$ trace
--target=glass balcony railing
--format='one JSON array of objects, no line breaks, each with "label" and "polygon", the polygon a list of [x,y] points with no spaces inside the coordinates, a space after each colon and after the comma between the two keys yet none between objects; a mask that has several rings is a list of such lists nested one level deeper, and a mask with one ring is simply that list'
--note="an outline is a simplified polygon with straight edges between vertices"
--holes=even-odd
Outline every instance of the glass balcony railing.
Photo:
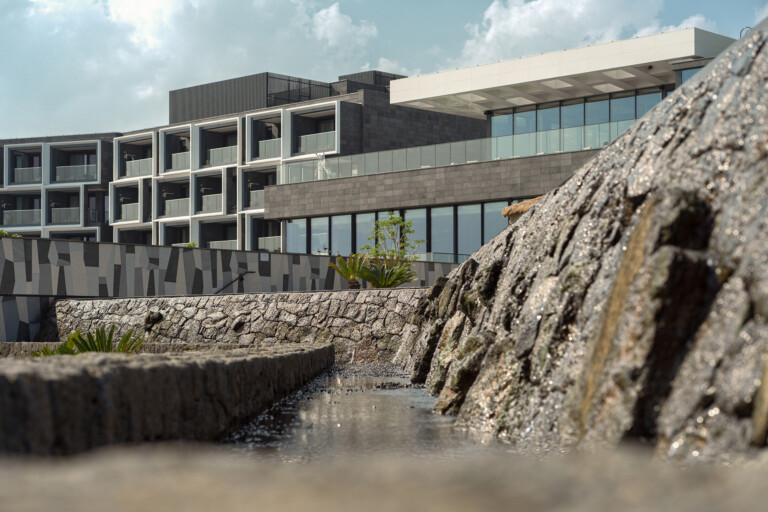
[{"label": "glass balcony railing", "polygon": [[121,205],[121,215],[119,221],[135,221],[139,220],[139,203],[129,203]]},{"label": "glass balcony railing", "polygon": [[281,139],[279,138],[267,140],[258,141],[257,148],[257,153],[255,156],[256,159],[261,159],[276,158],[281,156]]},{"label": "glass balcony railing", "polygon": [[298,146],[295,155],[326,152],[335,150],[335,131],[326,132],[301,136],[298,139]]},{"label": "glass balcony railing", "polygon": [[168,217],[189,216],[189,198],[181,198],[179,199],[165,200],[165,211],[163,216]]},{"label": "glass balcony railing", "polygon": [[281,236],[272,236],[270,237],[260,237],[258,240],[258,250],[262,251],[273,252],[280,252],[281,248]]},{"label": "glass balcony railing", "polygon": [[146,159],[125,161],[125,177],[131,177],[148,176],[152,174],[152,158],[148,158]]},{"label": "glass balcony railing", "polygon": [[97,179],[97,165],[93,164],[89,165],[56,166],[54,170],[54,182],[60,182],[93,181]]},{"label": "glass balcony railing", "polygon": [[89,208],[86,213],[87,213],[87,223],[92,226],[100,224],[103,220],[103,213],[101,210],[93,208]]},{"label": "glass balcony railing", "polygon": [[278,173],[278,185],[348,177],[457,165],[539,155],[601,148],[614,140],[636,121],[630,120],[539,132],[432,145],[292,163],[281,164]]},{"label": "glass balcony railing", "polygon": [[42,172],[41,167],[28,167],[24,168],[15,168],[13,171],[13,184],[34,184],[41,183]]},{"label": "glass balcony railing", "polygon": [[2,211],[2,226],[39,226],[41,223],[41,209],[31,209],[29,210],[8,210]]},{"label": "glass balcony railing", "polygon": [[166,168],[166,172],[169,172],[190,169],[190,152],[181,152],[179,153],[171,154],[171,163],[170,168]]},{"label": "glass balcony railing", "polygon": [[206,151],[206,158],[204,166],[213,166],[237,163],[237,146],[229,146],[218,148],[210,149]]},{"label": "glass balcony railing", "polygon": [[68,207],[66,208],[51,208],[50,212],[51,214],[51,224],[80,224],[80,207]]},{"label": "glass balcony railing", "polygon": [[203,195],[201,198],[201,209],[198,213],[222,213],[222,194],[220,193],[218,194],[213,194]]},{"label": "glass balcony railing", "polygon": [[249,193],[249,203],[248,208],[264,208],[264,190],[251,190]]},{"label": "glass balcony railing", "polygon": [[222,240],[218,241],[212,241],[208,242],[208,247],[211,249],[218,249],[237,250],[237,240]]}]

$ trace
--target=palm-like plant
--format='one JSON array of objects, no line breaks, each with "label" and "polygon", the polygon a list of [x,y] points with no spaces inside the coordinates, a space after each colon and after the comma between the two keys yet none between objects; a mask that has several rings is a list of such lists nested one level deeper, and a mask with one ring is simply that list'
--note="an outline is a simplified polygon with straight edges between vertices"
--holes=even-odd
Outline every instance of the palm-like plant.
[{"label": "palm-like plant", "polygon": [[93,332],[87,332],[84,338],[80,330],[69,335],[66,341],[57,347],[53,351],[48,347],[44,347],[38,352],[33,350],[31,354],[35,357],[59,355],[74,355],[86,352],[110,352],[135,353],[138,348],[140,348],[144,341],[142,337],[133,337],[134,330],[132,328],[122,336],[115,345],[113,341],[115,328],[113,324],[108,333],[104,327],[98,328]]},{"label": "palm-like plant", "polygon": [[335,263],[328,263],[328,265],[339,273],[340,277],[348,282],[348,289],[359,289],[360,285],[359,280],[366,269],[367,256],[359,254],[351,254],[346,258],[338,256]]},{"label": "palm-like plant", "polygon": [[363,271],[361,277],[370,283],[373,287],[384,288],[393,288],[405,283],[415,280],[417,276],[409,260],[399,260],[383,258],[375,258]]}]

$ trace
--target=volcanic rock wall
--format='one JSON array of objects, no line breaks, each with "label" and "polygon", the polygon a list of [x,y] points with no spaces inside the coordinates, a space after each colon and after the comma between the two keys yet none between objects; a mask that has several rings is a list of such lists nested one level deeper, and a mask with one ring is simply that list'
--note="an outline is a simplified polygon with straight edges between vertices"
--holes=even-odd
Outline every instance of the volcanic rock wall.
[{"label": "volcanic rock wall", "polygon": [[438,397],[437,411],[456,414],[469,426],[495,433],[526,451],[617,443],[626,438],[649,440],[663,456],[696,459],[719,459],[765,445],[768,420],[768,381],[764,369],[768,335],[768,25],[765,21],[649,113],[613,144],[445,279],[440,279],[419,305],[420,323],[397,355],[397,361],[410,370],[414,381],[425,382]]}]

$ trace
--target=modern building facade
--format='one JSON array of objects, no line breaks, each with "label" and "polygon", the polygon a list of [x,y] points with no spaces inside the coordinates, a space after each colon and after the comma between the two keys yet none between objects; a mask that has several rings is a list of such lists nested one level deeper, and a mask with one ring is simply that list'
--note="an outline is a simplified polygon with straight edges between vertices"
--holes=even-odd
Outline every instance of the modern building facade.
[{"label": "modern building facade", "polygon": [[87,139],[0,141],[3,148],[3,229],[33,236],[54,237],[95,232],[96,240],[165,245],[196,243],[201,247],[310,254],[349,254],[366,245],[374,222],[393,210],[412,221],[424,260],[459,261],[505,227],[501,211],[512,202],[549,192],[731,43],[731,39],[695,28],[410,78],[374,71],[343,76],[331,84],[267,73],[170,92],[170,125],[124,134],[104,134]]}]

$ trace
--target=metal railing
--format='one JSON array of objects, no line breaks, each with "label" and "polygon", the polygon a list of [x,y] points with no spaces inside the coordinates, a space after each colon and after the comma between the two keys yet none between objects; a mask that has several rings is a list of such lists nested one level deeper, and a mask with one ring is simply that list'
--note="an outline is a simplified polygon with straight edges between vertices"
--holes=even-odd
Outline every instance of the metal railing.
[{"label": "metal railing", "polygon": [[130,177],[147,176],[152,174],[152,158],[145,158],[147,159],[135,160],[129,160],[125,161],[125,177]]},{"label": "metal railing", "polygon": [[198,213],[222,213],[222,193],[217,194],[213,194],[203,195],[201,198],[201,209]]},{"label": "metal railing", "polygon": [[2,226],[39,226],[41,223],[41,209],[30,209],[28,210],[6,210],[2,211]]},{"label": "metal railing", "polygon": [[299,136],[297,149],[295,153],[296,155],[331,151],[335,150],[335,131],[331,131],[327,132],[319,133],[309,135]]},{"label": "metal railing", "polygon": [[41,183],[42,177],[42,167],[20,167],[14,169],[13,176],[13,184],[32,184]]},{"label": "metal railing", "polygon": [[68,207],[66,208],[51,208],[50,212],[51,214],[51,224],[80,224],[80,207]]},{"label": "metal railing", "polygon": [[204,166],[212,166],[236,163],[237,159],[237,146],[229,146],[218,148],[210,149],[206,151],[206,160]]},{"label": "metal railing", "polygon": [[263,159],[281,157],[281,138],[258,141],[257,146],[257,154],[255,155],[255,159]]},{"label": "metal railing", "polygon": [[139,218],[139,203],[129,203],[121,205],[121,212],[120,221],[137,221]]},{"label": "metal railing", "polygon": [[179,153],[171,154],[171,163],[170,168],[166,169],[166,172],[185,170],[190,169],[190,152],[181,152]]},{"label": "metal railing", "polygon": [[272,252],[281,252],[281,236],[272,236],[270,237],[262,237],[258,238],[258,250]]},{"label": "metal railing", "polygon": [[54,170],[54,182],[65,182],[88,181],[92,181],[97,179],[97,165],[92,164],[89,165],[56,166]]},{"label": "metal railing", "polygon": [[263,189],[259,190],[251,190],[249,193],[249,208],[264,208],[264,190]]},{"label": "metal railing", "polygon": [[237,240],[221,240],[217,241],[208,241],[208,247],[212,249],[218,249],[237,250]]},{"label": "metal railing", "polygon": [[165,208],[163,216],[168,217],[184,216],[188,216],[190,212],[189,207],[189,198],[181,198],[179,199],[165,200]]},{"label": "metal railing", "polygon": [[416,147],[285,164],[281,165],[278,174],[278,184],[294,183],[439,167],[565,152],[593,149],[599,149],[613,141],[636,121],[629,120],[553,130]]}]

